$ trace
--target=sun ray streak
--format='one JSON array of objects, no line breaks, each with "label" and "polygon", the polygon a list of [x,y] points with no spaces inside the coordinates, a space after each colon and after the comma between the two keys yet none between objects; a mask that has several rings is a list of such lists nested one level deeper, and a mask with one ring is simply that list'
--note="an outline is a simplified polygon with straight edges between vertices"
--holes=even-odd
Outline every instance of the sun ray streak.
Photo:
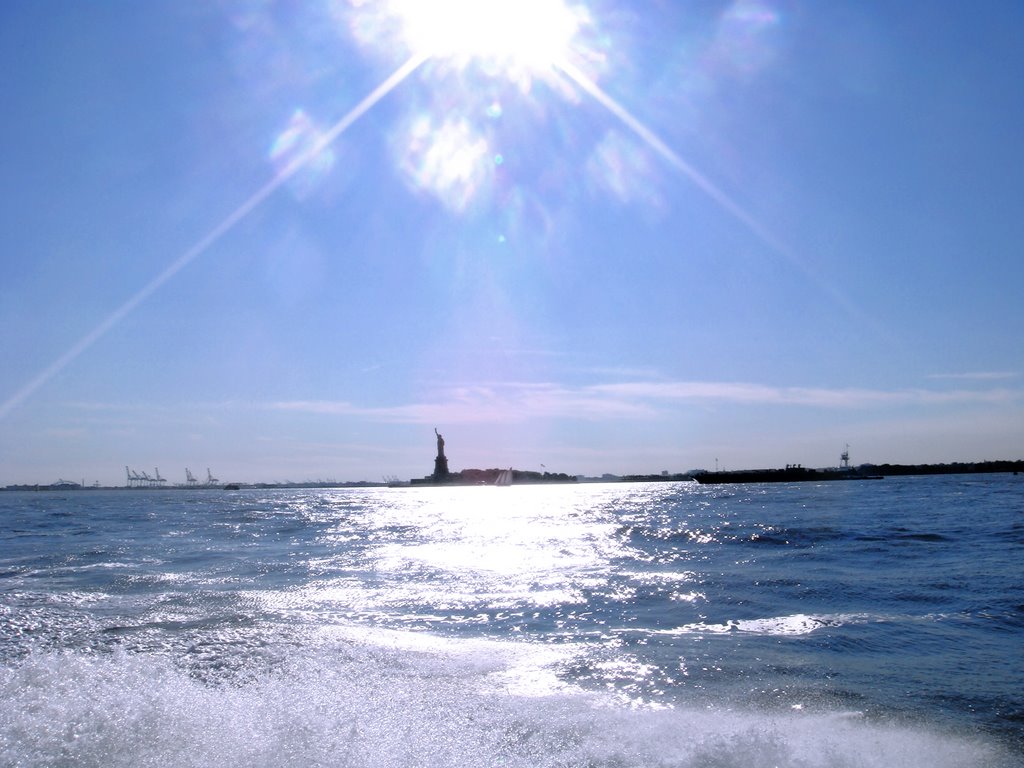
[{"label": "sun ray streak", "polygon": [[580,87],[616,117],[673,167],[680,172],[731,215],[742,223],[767,245],[788,258],[792,258],[787,247],[763,227],[738,204],[668,146],[664,141],[569,61],[561,60],[555,65]]},{"label": "sun ray streak", "polygon": [[831,295],[835,301],[864,323],[873,327],[880,336],[888,338],[890,334],[873,319],[865,315],[839,288],[826,278],[814,272],[793,250],[764,227],[743,208],[699,171],[683,159],[656,134],[569,61],[562,59],[553,65],[610,112],[676,170],[681,173],[722,208],[742,224],[770,249],[790,262]]},{"label": "sun ray streak", "polygon": [[0,420],[18,406],[114,327],[183,268],[204,253],[237,225],[287,181],[331,144],[345,131],[424,63],[426,55],[415,55],[399,67],[338,121],[305,152],[298,155],[269,181],[254,193],[161,272],[12,396],[0,405]]}]

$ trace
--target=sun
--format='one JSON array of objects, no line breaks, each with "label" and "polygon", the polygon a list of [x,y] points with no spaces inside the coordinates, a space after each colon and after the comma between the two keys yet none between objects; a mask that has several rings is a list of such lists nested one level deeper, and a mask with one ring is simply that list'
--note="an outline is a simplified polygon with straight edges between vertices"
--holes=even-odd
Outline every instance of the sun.
[{"label": "sun", "polygon": [[540,73],[551,69],[569,56],[576,36],[587,21],[587,10],[581,6],[569,6],[557,0],[416,0],[390,0],[387,5],[388,13],[398,24],[398,36],[412,54],[465,66],[476,60],[506,72],[526,70],[532,73]]}]

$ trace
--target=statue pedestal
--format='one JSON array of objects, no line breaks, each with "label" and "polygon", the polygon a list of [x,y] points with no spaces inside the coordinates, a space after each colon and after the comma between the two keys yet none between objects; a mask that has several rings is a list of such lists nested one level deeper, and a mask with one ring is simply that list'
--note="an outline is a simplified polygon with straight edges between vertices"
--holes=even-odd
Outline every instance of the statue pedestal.
[{"label": "statue pedestal", "polygon": [[448,478],[449,474],[447,459],[445,456],[438,456],[435,460],[435,467],[433,477],[436,480],[443,480]]}]

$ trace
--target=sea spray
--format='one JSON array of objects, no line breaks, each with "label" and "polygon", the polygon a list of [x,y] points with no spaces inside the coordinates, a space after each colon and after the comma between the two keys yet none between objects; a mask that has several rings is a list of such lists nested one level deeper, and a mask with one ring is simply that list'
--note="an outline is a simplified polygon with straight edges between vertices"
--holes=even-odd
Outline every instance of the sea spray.
[{"label": "sea spray", "polygon": [[0,671],[0,743],[8,764],[26,768],[65,766],[250,766],[414,766],[443,767],[650,766],[764,768],[783,765],[810,768],[869,768],[898,765],[910,768],[1010,767],[1010,756],[975,740],[938,734],[925,728],[868,722],[855,714],[745,711],[741,709],[624,707],[609,694],[563,689],[528,695],[509,693],[503,681],[532,649],[502,648],[489,661],[478,658],[482,648],[427,652],[347,643],[327,643],[313,651],[296,652],[291,661],[246,683],[201,681],[167,657],[127,653],[35,653]]}]

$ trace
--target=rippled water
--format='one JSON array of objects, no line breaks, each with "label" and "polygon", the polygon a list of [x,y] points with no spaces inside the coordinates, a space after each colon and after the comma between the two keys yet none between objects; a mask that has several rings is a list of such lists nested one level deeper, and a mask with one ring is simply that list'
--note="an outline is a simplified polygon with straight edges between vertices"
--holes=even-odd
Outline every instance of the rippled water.
[{"label": "rippled water", "polygon": [[0,762],[5,765],[440,766],[1012,766],[1024,763],[1024,478],[1005,475],[893,478],[871,483],[711,486],[688,483],[557,486],[256,491],[133,491],[0,494]]}]

